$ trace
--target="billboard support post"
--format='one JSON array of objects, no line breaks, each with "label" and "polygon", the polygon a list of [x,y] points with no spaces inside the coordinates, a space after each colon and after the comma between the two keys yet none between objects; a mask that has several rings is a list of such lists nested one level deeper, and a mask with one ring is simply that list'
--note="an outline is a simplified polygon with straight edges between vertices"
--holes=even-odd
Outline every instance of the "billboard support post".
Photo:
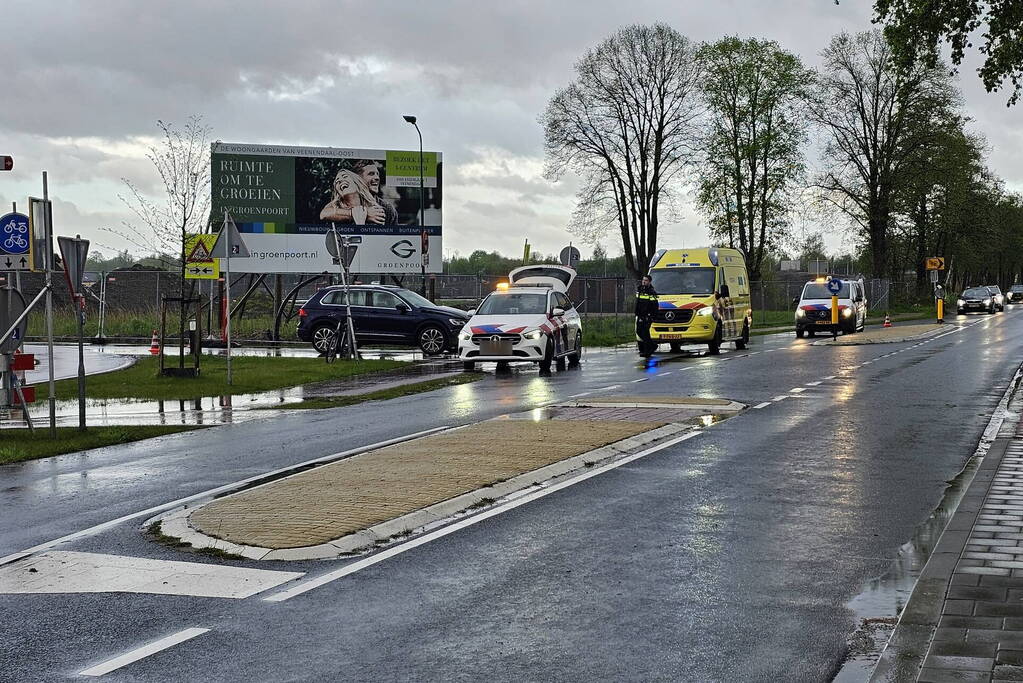
[{"label": "billboard support post", "polygon": [[49,432],[51,438],[56,438],[55,383],[54,372],[53,313],[52,281],[53,259],[53,245],[52,212],[48,196],[48,184],[47,171],[42,171],[43,196],[44,232],[45,251],[44,258],[46,298],[45,305],[47,341],[48,387]]}]

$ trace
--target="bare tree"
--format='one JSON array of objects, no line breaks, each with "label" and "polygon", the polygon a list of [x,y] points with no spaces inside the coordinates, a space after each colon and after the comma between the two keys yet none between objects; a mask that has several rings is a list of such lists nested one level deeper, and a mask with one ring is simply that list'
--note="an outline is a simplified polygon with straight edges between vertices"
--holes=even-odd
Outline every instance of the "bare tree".
[{"label": "bare tree", "polygon": [[919,123],[945,114],[956,102],[956,91],[947,72],[939,67],[918,66],[907,72],[895,67],[889,45],[877,30],[851,36],[845,33],[835,36],[822,54],[824,62],[813,97],[808,99],[810,116],[825,132],[823,155],[827,170],[816,180],[824,198],[833,203],[858,226],[871,254],[872,273],[876,277],[888,276],[891,263],[889,251],[890,222],[895,194],[916,151],[934,136],[933,128]]},{"label": "bare tree", "polygon": [[570,169],[584,180],[571,228],[591,241],[616,226],[621,236],[627,268],[637,276],[645,271],[656,248],[660,205],[669,203],[671,191],[692,152],[692,123],[699,114],[698,84],[702,70],[692,42],[667,25],[631,26],[621,29],[588,52],[576,65],[576,81],[555,93],[540,120],[544,128],[548,179],[555,180]]},{"label": "bare tree", "polygon": [[[158,120],[157,125],[163,135],[161,142],[149,148],[147,155],[157,172],[163,185],[162,197],[150,198],[132,180],[121,178],[129,192],[118,197],[135,215],[136,221],[124,221],[122,230],[112,231],[130,244],[146,252],[157,251],[160,255],[176,253],[181,282],[181,293],[185,294],[185,243],[189,235],[203,232],[209,219],[210,195],[210,128],[205,125],[200,115],[191,115],[180,130],[170,123]],[[183,303],[180,308],[179,334],[183,346],[186,311]]]},{"label": "bare tree", "polygon": [[788,227],[788,216],[804,172],[802,144],[805,139],[807,125],[801,109],[810,75],[796,56],[781,49],[776,42],[729,37],[701,48],[700,55],[707,72],[700,85],[709,110],[710,120],[702,139],[697,203],[708,217],[712,235],[720,239],[727,238],[729,246],[741,248],[746,255],[751,281],[760,280],[765,255],[782,242]]}]

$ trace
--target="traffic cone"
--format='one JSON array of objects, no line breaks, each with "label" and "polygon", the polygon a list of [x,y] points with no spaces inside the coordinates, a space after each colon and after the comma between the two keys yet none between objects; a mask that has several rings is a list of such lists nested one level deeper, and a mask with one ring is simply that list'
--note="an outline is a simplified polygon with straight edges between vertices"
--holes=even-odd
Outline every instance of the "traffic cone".
[{"label": "traffic cone", "polygon": [[892,327],[892,325],[889,314],[886,312],[883,325],[884,328],[888,328]]},{"label": "traffic cone", "polygon": [[150,354],[154,356],[160,354],[160,345],[157,332],[155,329],[153,331],[151,345],[149,349]]}]

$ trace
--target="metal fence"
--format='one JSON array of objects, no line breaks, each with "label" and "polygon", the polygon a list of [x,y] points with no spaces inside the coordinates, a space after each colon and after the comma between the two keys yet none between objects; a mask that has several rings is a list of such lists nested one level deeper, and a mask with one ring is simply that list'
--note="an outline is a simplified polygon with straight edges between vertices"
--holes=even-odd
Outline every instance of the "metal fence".
[{"label": "metal fence", "polygon": [[[177,272],[144,270],[124,270],[107,273],[86,273],[87,307],[96,310],[101,278],[106,277],[106,297],[107,313],[151,314],[159,311],[162,296],[181,296],[180,276]],[[336,283],[336,275],[289,275],[273,276],[236,275],[232,277],[232,300],[237,303],[249,289],[253,292],[241,308],[235,308],[236,316],[273,315],[280,306],[295,301],[299,305],[321,288]],[[631,315],[634,306],[635,280],[629,277],[601,277],[579,276],[573,282],[569,294],[584,315]],[[437,302],[471,308],[507,277],[494,275],[435,275],[427,288]],[[784,278],[751,282],[753,311],[791,311],[808,277],[805,273],[783,273]],[[865,281],[868,304],[871,311],[882,311],[894,305],[915,300],[915,283],[871,279]],[[421,275],[404,275],[399,278],[375,276],[360,276],[355,281],[365,283],[397,284],[419,292],[423,282]],[[20,276],[22,292],[28,297],[34,296],[44,286],[43,274],[23,272]],[[55,305],[58,311],[71,312],[71,302],[59,274],[55,279]],[[197,288],[189,293],[207,300],[211,294],[217,299],[220,286],[214,281],[190,281]],[[13,275],[0,273],[0,286],[14,283]]]}]

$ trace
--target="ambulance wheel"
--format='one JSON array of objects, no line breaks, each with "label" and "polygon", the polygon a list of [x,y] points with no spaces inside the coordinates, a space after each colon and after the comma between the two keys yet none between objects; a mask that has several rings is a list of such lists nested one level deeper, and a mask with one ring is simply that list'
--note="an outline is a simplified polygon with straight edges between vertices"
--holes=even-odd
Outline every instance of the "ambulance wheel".
[{"label": "ambulance wheel", "polygon": [[682,346],[681,342],[670,342],[670,349],[672,353],[682,353]]},{"label": "ambulance wheel", "polygon": [[804,338],[805,334],[805,330],[797,328],[795,333],[797,338],[800,339]]},{"label": "ambulance wheel", "polygon": [[554,353],[553,341],[548,338],[544,356],[538,363],[540,372],[550,374]]},{"label": "ambulance wheel", "polygon": [[558,371],[564,371],[566,368],[566,359],[563,355],[555,360],[555,366]]},{"label": "ambulance wheel", "polygon": [[735,341],[735,348],[738,350],[745,350],[748,345],[750,337],[750,333],[748,321],[744,323],[741,338]]},{"label": "ambulance wheel", "polygon": [[812,330],[807,330],[807,333],[808,337],[812,338],[815,337],[815,331],[811,329]]},{"label": "ambulance wheel", "polygon": [[718,355],[720,352],[720,346],[722,342],[722,328],[720,322],[717,326],[713,339],[708,343],[709,351],[709,355]]}]

